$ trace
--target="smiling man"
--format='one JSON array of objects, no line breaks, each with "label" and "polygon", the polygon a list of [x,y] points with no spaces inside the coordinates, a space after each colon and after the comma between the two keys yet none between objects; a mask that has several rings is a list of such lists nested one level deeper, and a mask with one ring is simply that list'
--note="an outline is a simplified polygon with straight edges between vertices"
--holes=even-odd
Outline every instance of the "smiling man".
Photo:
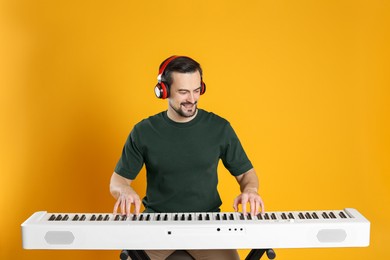
[{"label": "smiling man", "polygon": [[[121,157],[118,162],[111,178],[110,190],[116,201],[114,208],[114,213],[120,212],[129,215],[133,210],[133,214],[139,214],[141,205],[140,197],[131,187],[131,183],[136,178],[142,167],[146,165],[147,179],[146,195],[142,201],[146,212],[219,212],[222,202],[217,189],[218,182],[217,171],[218,161],[222,160],[223,164],[236,179],[240,187],[241,192],[233,202],[233,207],[236,211],[241,203],[243,214],[247,213],[247,203],[250,207],[248,211],[253,215],[264,210],[263,202],[258,193],[258,179],[255,171],[230,123],[226,120],[213,113],[198,108],[198,102],[201,96],[206,90],[202,70],[198,62],[188,57],[182,56],[173,56],[162,62],[159,69],[158,82],[155,88],[156,97],[168,100],[168,109],[162,112],[143,120],[134,126],[124,146]],[[239,259],[237,250],[188,250],[195,259],[218,259],[235,260]],[[168,250],[146,251],[151,259],[166,259],[173,251]]]}]

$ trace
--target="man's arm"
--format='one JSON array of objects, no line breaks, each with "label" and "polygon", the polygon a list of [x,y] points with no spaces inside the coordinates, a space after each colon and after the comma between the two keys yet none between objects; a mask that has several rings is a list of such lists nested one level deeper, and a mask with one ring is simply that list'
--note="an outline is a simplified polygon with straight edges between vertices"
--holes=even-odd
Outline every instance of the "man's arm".
[{"label": "man's arm", "polygon": [[131,211],[131,206],[134,205],[134,213],[139,215],[141,205],[141,201],[137,193],[130,186],[132,181],[121,176],[115,172],[112,175],[110,182],[110,191],[114,198],[117,200],[114,206],[113,214],[117,214],[119,208],[122,214],[130,215]]},{"label": "man's arm", "polygon": [[248,201],[250,205],[250,211],[251,215],[256,215],[260,212],[264,212],[264,204],[261,197],[258,193],[259,182],[254,167],[248,171],[240,175],[235,177],[240,186],[241,193],[234,201],[233,208],[234,206],[235,211],[238,211],[238,205],[241,204],[242,206],[242,211],[244,215],[247,212],[246,207]]}]

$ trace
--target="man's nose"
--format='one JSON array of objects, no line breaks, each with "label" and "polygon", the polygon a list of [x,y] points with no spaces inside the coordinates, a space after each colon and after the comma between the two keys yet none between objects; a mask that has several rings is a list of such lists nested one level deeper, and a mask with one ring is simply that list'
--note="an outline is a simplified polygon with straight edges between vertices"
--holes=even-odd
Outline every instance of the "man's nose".
[{"label": "man's nose", "polygon": [[193,92],[189,92],[187,99],[187,101],[191,102],[192,103],[196,102],[195,101],[195,94]]}]

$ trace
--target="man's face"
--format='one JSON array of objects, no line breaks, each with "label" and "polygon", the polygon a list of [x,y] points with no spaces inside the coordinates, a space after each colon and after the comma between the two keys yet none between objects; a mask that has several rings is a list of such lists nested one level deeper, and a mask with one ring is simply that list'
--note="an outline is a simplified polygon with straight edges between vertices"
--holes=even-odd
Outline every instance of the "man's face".
[{"label": "man's face", "polygon": [[170,87],[169,105],[169,109],[172,109],[174,116],[178,119],[191,118],[196,114],[197,108],[197,103],[200,95],[201,89],[201,78],[200,73],[198,71],[190,73],[186,73],[172,72],[171,76],[172,78],[172,83]]}]

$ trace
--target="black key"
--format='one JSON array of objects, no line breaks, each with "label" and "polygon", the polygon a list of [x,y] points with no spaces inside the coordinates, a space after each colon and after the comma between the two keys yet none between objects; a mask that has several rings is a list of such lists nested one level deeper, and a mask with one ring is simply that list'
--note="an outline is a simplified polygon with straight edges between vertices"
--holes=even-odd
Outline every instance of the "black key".
[{"label": "black key", "polygon": [[97,221],[101,221],[103,218],[104,217],[100,214],[97,219]]},{"label": "black key", "polygon": [[339,214],[341,218],[347,218],[347,216],[343,213],[345,212],[340,212]]},{"label": "black key", "polygon": [[150,214],[147,214],[146,219],[146,221],[150,221]]},{"label": "black key", "polygon": [[332,212],[329,213],[329,214],[332,219],[333,219],[337,218],[335,214]]},{"label": "black key", "polygon": [[139,221],[143,221],[144,217],[145,216],[141,214],[139,218]]},{"label": "black key", "polygon": [[315,219],[319,219],[318,215],[314,212],[312,215],[313,218]]},{"label": "black key", "polygon": [[245,220],[245,218],[244,214],[241,213],[240,216],[240,220]]},{"label": "black key", "polygon": [[184,221],[185,219],[185,214],[182,214],[181,217],[181,219],[179,220]]},{"label": "black key", "polygon": [[260,212],[257,216],[257,217],[259,220],[263,220],[263,217],[261,213]]},{"label": "black key", "polygon": [[162,220],[167,221],[168,219],[168,214],[165,214],[164,217],[164,219]]},{"label": "black key", "polygon": [[161,219],[161,215],[159,213],[156,218],[157,221],[160,221]]},{"label": "black key", "polygon": [[324,217],[322,218],[329,219],[329,217],[327,213],[325,212],[323,212],[322,216]]},{"label": "black key", "polygon": [[119,214],[118,216],[117,214],[114,219],[116,221],[118,221],[120,218]]},{"label": "black key", "polygon": [[304,217],[303,213],[300,212],[298,215],[298,216],[300,219],[304,219]]},{"label": "black key", "polygon": [[80,219],[80,221],[85,221],[86,219],[86,218],[85,214],[83,214]]},{"label": "black key", "polygon": [[198,220],[201,220],[199,221],[203,220],[203,218],[202,214],[199,214],[198,216]]},{"label": "black key", "polygon": [[265,212],[264,217],[266,220],[269,220],[270,218],[267,212],[266,214]]},{"label": "black key", "polygon": [[286,220],[287,218],[286,214],[284,213],[281,214],[282,219]]},{"label": "black key", "polygon": [[192,216],[193,215],[189,214],[188,219],[190,222],[192,220]]},{"label": "black key", "polygon": [[305,215],[306,218],[308,219],[312,219],[311,215],[309,215],[311,214],[307,212]]},{"label": "black key", "polygon": [[63,221],[65,221],[69,219],[69,216],[66,214],[62,220]]},{"label": "black key", "polygon": [[76,214],[73,218],[72,221],[77,221],[79,218],[80,217]]},{"label": "black key", "polygon": [[[128,220],[127,219],[127,215],[122,215],[121,220],[122,221]],[[136,216],[135,214],[134,216]]]},{"label": "black key", "polygon": [[206,220],[210,220],[210,216],[207,212],[206,216]]},{"label": "black key", "polygon": [[174,219],[174,221],[177,221],[178,219],[178,214],[175,214]]},{"label": "black key", "polygon": [[216,220],[221,220],[220,215],[221,214],[216,214]]},{"label": "black key", "polygon": [[109,215],[107,215],[104,217],[104,221],[108,221],[109,219]]},{"label": "black key", "polygon": [[271,216],[272,219],[275,220],[277,219],[275,213],[272,213]]},{"label": "black key", "polygon": [[94,215],[92,215],[90,219],[92,221],[96,220],[96,216]]},{"label": "black key", "polygon": [[252,216],[249,214],[248,213],[247,218],[248,220],[252,220]]},{"label": "black key", "polygon": [[294,215],[291,213],[288,214],[289,219],[295,219]]},{"label": "black key", "polygon": [[234,215],[231,213],[229,216],[230,221],[231,220],[234,220]]},{"label": "black key", "polygon": [[49,219],[49,221],[52,221],[56,219],[56,216],[53,214],[52,214]]},{"label": "black key", "polygon": [[61,220],[63,218],[61,217],[63,216],[59,215],[54,219],[57,221]]}]

